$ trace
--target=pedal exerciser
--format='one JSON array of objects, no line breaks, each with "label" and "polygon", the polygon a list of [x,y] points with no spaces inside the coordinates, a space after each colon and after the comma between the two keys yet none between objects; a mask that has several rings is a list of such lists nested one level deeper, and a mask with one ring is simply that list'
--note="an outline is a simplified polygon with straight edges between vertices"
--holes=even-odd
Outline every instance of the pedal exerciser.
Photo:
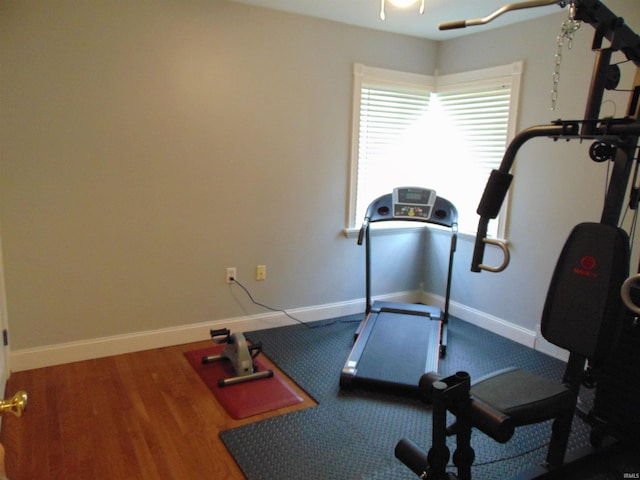
[{"label": "pedal exerciser", "polygon": [[226,344],[223,350],[220,354],[202,357],[201,363],[206,364],[224,360],[228,360],[231,364],[235,372],[235,376],[228,378],[218,380],[218,387],[224,387],[240,383],[267,378],[271,378],[274,374],[272,370],[265,370],[259,371],[253,361],[262,351],[262,343],[257,343],[249,346],[243,333],[236,333],[232,334],[229,329],[225,329],[210,330],[212,341],[217,344]]}]

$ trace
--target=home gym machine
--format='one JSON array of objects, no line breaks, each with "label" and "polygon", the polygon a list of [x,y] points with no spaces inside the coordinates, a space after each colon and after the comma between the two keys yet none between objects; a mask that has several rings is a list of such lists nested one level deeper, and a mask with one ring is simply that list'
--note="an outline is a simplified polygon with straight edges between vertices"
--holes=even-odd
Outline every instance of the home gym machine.
[{"label": "home gym machine", "polygon": [[[398,187],[390,194],[383,195],[372,202],[367,209],[358,239],[358,245],[365,243],[366,295],[366,317],[356,331],[355,342],[341,373],[339,385],[343,388],[350,388],[355,386],[385,388],[405,392],[413,390],[417,392],[419,379],[426,372],[438,370],[439,357],[446,355],[448,317],[452,270],[457,234],[457,210],[451,202],[437,195],[434,190],[415,187]],[[436,306],[382,301],[371,302],[371,222],[408,221],[428,223],[451,228],[451,238],[444,310]]]},{"label": "home gym machine", "polygon": [[274,374],[272,370],[265,370],[259,371],[253,361],[254,358],[262,352],[262,345],[258,343],[249,346],[245,337],[242,333],[231,334],[230,329],[226,329],[211,330],[210,334],[213,342],[220,345],[225,343],[226,345],[220,354],[202,357],[201,362],[203,364],[226,360],[230,362],[236,376],[218,380],[218,386],[222,387],[255,380],[273,377]]},{"label": "home gym machine", "polygon": [[[640,201],[638,146],[640,135],[640,74],[636,78],[625,118],[599,118],[605,89],[615,89],[619,80],[619,67],[611,62],[613,52],[620,52],[640,68],[640,37],[599,0],[534,0],[505,6],[486,18],[443,24],[440,29],[459,28],[486,23],[511,10],[557,4],[570,10],[569,18],[563,25],[559,39],[571,39],[581,22],[590,24],[596,31],[592,46],[596,57],[585,114],[582,120],[558,120],[548,125],[534,126],[519,133],[509,145],[499,168],[492,172],[478,207],[480,217],[471,268],[473,272],[505,270],[508,261],[496,268],[483,265],[488,222],[497,216],[513,178],[510,172],[518,151],[527,141],[539,137],[567,140],[593,141],[589,153],[592,160],[612,164],[600,222],[580,224],[574,228],[561,254],[550,284],[542,319],[542,334],[570,352],[564,378],[553,391],[571,407],[555,420],[545,464],[520,474],[517,479],[569,479],[614,478],[609,476],[594,476],[594,471],[619,462],[633,467],[615,478],[638,478],[640,451],[640,289],[637,285],[640,273],[627,278],[629,247],[627,234],[619,227],[626,207],[637,212]],[[550,396],[543,396],[545,408],[526,407],[524,411],[533,417],[523,420],[520,409],[508,415],[502,405],[511,405],[513,388],[524,390],[525,401],[533,398],[535,389],[520,370],[505,370],[472,383],[467,374],[461,372],[444,379],[430,373],[421,378],[422,392],[433,401],[433,430],[432,447],[428,454],[410,440],[399,441],[395,455],[421,478],[430,480],[451,479],[470,480],[474,454],[469,439],[470,428],[476,428],[500,442],[509,441],[514,427],[540,421],[534,414],[549,415],[544,410],[565,408]],[[591,446],[579,454],[567,453],[567,443],[574,412],[591,426]],[[458,448],[454,456],[458,476],[446,470],[449,457],[444,436],[457,434]],[[575,405],[581,387],[595,388],[593,403],[586,408]],[[456,426],[445,426],[447,411],[456,416]],[[595,249],[602,259],[583,252],[586,247]],[[494,388],[501,383],[509,385],[510,392]],[[608,271],[604,279],[596,269],[603,267]],[[499,379],[514,372],[509,383]],[[585,346],[585,338],[595,339]],[[605,38],[610,44],[603,48]]]}]

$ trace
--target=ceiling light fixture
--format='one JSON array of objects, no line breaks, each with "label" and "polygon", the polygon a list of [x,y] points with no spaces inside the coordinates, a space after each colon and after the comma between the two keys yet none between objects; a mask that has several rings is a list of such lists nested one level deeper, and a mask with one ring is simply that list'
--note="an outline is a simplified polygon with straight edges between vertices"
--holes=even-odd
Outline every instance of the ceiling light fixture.
[{"label": "ceiling light fixture", "polygon": [[[389,0],[390,3],[395,6],[401,8],[406,8],[416,3],[419,0]],[[386,17],[385,12],[385,4],[386,0],[381,0],[380,12],[380,16],[381,20],[385,20]],[[425,0],[420,0],[421,2],[420,10],[420,14],[424,14],[425,8]]]}]

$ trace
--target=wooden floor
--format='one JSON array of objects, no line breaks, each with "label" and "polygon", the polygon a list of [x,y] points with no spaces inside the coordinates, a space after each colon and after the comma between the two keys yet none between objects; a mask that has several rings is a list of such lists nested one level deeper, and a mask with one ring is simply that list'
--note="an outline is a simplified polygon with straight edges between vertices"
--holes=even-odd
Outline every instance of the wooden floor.
[{"label": "wooden floor", "polygon": [[4,414],[0,441],[5,445],[8,477],[12,480],[58,479],[71,480],[141,480],[244,479],[243,475],[219,438],[219,431],[316,405],[302,390],[294,386],[305,399],[302,404],[242,420],[230,418],[184,357],[183,352],[211,346],[210,340],[195,343],[15,373],[10,376],[6,391],[7,398],[19,390],[27,391],[29,398],[28,410],[20,419],[8,414]]}]

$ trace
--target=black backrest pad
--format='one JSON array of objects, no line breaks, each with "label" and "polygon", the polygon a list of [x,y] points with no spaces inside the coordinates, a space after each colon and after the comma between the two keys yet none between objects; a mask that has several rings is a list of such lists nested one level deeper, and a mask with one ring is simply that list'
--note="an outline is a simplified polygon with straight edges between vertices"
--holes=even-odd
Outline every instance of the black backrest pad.
[{"label": "black backrest pad", "polygon": [[627,233],[617,227],[596,223],[581,223],[573,229],[562,250],[551,281],[542,315],[541,328],[543,336],[552,343],[593,360],[598,360],[601,356],[606,355],[619,334],[622,316],[621,285],[628,276],[629,262],[629,245]]}]

